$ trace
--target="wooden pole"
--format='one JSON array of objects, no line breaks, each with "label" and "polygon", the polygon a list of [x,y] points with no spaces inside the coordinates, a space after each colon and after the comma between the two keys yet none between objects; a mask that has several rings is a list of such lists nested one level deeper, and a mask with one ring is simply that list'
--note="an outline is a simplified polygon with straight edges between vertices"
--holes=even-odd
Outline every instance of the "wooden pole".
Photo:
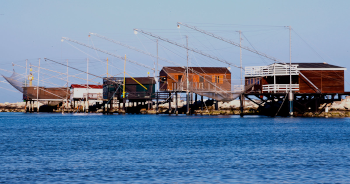
[{"label": "wooden pole", "polygon": [[40,79],[39,81],[40,67],[40,57],[39,60],[39,64],[38,71],[38,75],[37,90],[37,112],[39,112],[39,102],[38,104],[39,100],[39,83]]},{"label": "wooden pole", "polygon": [[189,111],[189,79],[188,64],[189,57],[188,54],[188,37],[186,34],[186,40],[187,60],[186,75],[186,80],[187,84],[186,91],[187,92],[186,99],[187,97],[186,101],[187,107],[186,113],[188,116],[190,112]]},{"label": "wooden pole", "polygon": [[169,103],[169,114],[171,114],[171,92],[169,92],[169,99],[168,97]]},{"label": "wooden pole", "polygon": [[157,92],[156,95],[156,113],[158,116],[158,106],[159,96],[159,92]]},{"label": "wooden pole", "polygon": [[88,99],[89,95],[89,83],[88,82],[89,82],[88,78],[89,74],[89,64],[88,66],[89,62],[89,59],[87,58],[87,94],[86,99],[87,107],[87,111],[89,111],[89,103]]},{"label": "wooden pole", "polygon": [[178,115],[178,94],[179,93],[175,92],[175,101],[176,99],[175,108],[175,114]]},{"label": "wooden pole", "polygon": [[196,111],[197,108],[197,94],[195,92],[195,98],[194,105]]},{"label": "wooden pole", "polygon": [[[293,116],[293,97],[294,99],[291,86],[292,84],[291,66],[291,26],[289,26],[289,31],[290,41],[289,45],[290,49],[290,64],[289,69],[290,79],[290,83],[289,87],[290,85],[289,96],[289,115],[292,116]],[[321,78],[322,80],[322,77]]]},{"label": "wooden pole", "polygon": [[123,90],[123,97],[125,100],[125,77],[126,71],[125,73],[126,63],[126,55],[125,53],[124,67],[124,77]]},{"label": "wooden pole", "polygon": [[243,111],[244,113],[244,94],[241,94],[240,97],[240,116],[243,117],[244,115]]},{"label": "wooden pole", "polygon": [[201,111],[203,111],[203,104],[204,106],[203,96],[201,94]]}]

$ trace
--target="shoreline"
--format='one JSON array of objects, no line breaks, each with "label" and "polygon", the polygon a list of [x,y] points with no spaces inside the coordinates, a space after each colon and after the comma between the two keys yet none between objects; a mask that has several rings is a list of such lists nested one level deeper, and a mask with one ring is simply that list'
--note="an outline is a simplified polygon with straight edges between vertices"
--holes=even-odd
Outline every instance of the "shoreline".
[{"label": "shoreline", "polygon": [[[306,112],[302,114],[294,112],[294,117],[318,117],[329,118],[333,117],[337,118],[342,117],[350,117],[350,98],[347,97],[341,101],[330,104],[326,104],[329,108],[328,112],[321,110],[323,112]],[[155,110],[155,105],[152,110],[148,110],[143,108],[138,112],[125,112],[122,110],[118,111],[118,109],[111,109],[105,112],[101,109],[97,109],[96,111],[79,111],[76,109],[66,109],[60,108],[47,113],[65,113],[92,113],[115,114],[147,114],[151,115],[160,114],[168,114],[168,105],[160,105],[158,110],[158,114]],[[219,101],[219,110],[213,110],[215,109],[214,105],[206,107],[202,110],[194,110],[193,115],[240,115],[239,100],[234,100],[234,101],[223,103]],[[20,102],[12,103],[6,102],[4,103],[0,103],[0,112],[13,112],[32,113],[36,113],[36,106],[33,112],[26,112],[25,107],[25,102]],[[265,115],[260,114],[258,110],[258,106],[246,100],[244,111],[244,116],[257,115]],[[172,104],[172,109],[176,109],[175,108]],[[171,115],[176,115],[175,113],[171,113]],[[42,106],[41,102],[39,105]]]}]

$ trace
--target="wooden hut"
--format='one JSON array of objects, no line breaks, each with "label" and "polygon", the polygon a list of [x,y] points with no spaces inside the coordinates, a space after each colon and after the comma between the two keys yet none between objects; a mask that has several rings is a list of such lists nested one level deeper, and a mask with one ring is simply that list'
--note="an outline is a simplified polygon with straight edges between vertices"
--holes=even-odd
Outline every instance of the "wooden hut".
[{"label": "wooden hut", "polygon": [[[125,79],[125,83],[126,99],[136,101],[145,101],[154,98],[156,80],[152,77],[136,77],[133,79],[129,77]],[[108,100],[114,97],[115,98],[121,99],[122,97],[124,78],[122,77],[107,77],[103,79],[103,98]]]},{"label": "wooden hut", "polygon": [[63,87],[52,87],[54,88],[40,87],[37,91],[37,87],[23,87],[23,100],[30,100],[37,99],[37,94],[39,100],[56,101],[61,101],[68,98],[69,100],[70,96],[70,92],[69,88]]},{"label": "wooden hut", "polygon": [[[188,67],[188,74],[189,90],[194,91],[231,91],[231,72],[225,67]],[[160,70],[159,89],[161,91],[183,91],[187,90],[187,74],[186,67],[163,67],[161,71]]]},{"label": "wooden hut", "polygon": [[[245,67],[245,86],[248,87],[246,93],[288,93],[291,87],[293,93],[344,93],[344,71],[346,68],[325,63],[292,63],[291,67],[287,64],[276,63],[266,66],[261,66]],[[292,82],[290,86],[290,74],[292,77]]]}]

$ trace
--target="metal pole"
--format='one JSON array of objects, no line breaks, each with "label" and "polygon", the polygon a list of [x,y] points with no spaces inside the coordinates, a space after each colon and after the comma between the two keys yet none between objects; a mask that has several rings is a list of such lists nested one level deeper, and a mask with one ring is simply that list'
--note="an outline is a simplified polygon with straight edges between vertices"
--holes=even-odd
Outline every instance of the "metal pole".
[{"label": "metal pole", "polygon": [[[156,83],[157,81],[157,86],[156,101],[156,114],[158,114],[158,102],[159,88],[160,87],[159,82],[159,78],[158,76]],[[158,53],[158,38],[156,42],[157,44],[157,56],[156,71],[157,69],[156,75],[159,75],[158,66],[158,56],[159,58]]]},{"label": "metal pole", "polygon": [[89,60],[87,57],[87,94],[86,98],[87,106],[87,110],[89,110],[89,103],[88,99],[89,93],[89,85],[88,80],[89,82],[88,78],[89,74],[89,70],[88,63],[89,65]]},{"label": "metal pole", "polygon": [[159,96],[159,92],[157,92],[156,95],[156,114],[158,114],[158,103],[159,99],[158,101]]},{"label": "metal pole", "polygon": [[27,71],[27,58],[26,61],[26,68],[25,81],[25,87],[27,87],[27,76],[28,78]]},{"label": "metal pole", "polygon": [[240,96],[240,116],[243,117],[244,115],[244,96],[243,92]]},{"label": "metal pole", "polygon": [[[157,61],[156,68],[157,72],[156,72],[158,75],[158,56],[159,58],[158,53],[158,38],[157,40]],[[159,83],[158,85],[158,90],[159,88]]]},{"label": "metal pole", "polygon": [[37,90],[37,112],[39,112],[39,102],[38,104],[39,98],[39,83],[40,79],[39,81],[40,67],[40,57],[39,60],[39,64],[38,71],[38,75]]},{"label": "metal pole", "polygon": [[67,60],[67,88],[66,101],[67,105],[66,103],[67,106],[66,106],[68,109],[68,98],[69,90],[68,92],[69,87],[68,82],[69,82],[68,78],[69,80],[68,75],[68,58]]},{"label": "metal pole", "polygon": [[240,39],[240,72],[241,86],[243,85],[242,82],[242,51],[241,40],[242,42],[241,34],[241,30],[239,31]]},{"label": "metal pole", "polygon": [[275,67],[276,63],[274,63],[273,66],[274,82],[274,93],[276,93],[276,78]]},{"label": "metal pole", "polygon": [[108,56],[107,58],[107,75],[106,73],[107,77],[109,76],[108,69]]},{"label": "metal pole", "polygon": [[187,86],[186,89],[186,96],[187,100],[186,98],[187,107],[186,114],[189,114],[189,81],[188,76],[189,78],[188,74],[189,76],[188,69],[188,62],[189,58],[188,51],[188,37],[186,34],[186,46],[187,56],[187,60],[186,75]]},{"label": "metal pole", "polygon": [[[157,81],[157,101],[156,110],[156,114],[158,114],[158,99],[159,85],[159,78],[158,76],[156,83]],[[158,53],[158,38],[157,41],[157,67],[156,65],[157,69],[156,75],[157,75],[161,76],[159,75],[158,66],[158,56],[159,58]]]},{"label": "metal pole", "polygon": [[126,55],[125,53],[124,67],[124,76],[123,89],[123,99],[125,99],[125,75],[126,61]]},{"label": "metal pole", "polygon": [[293,97],[291,85],[292,83],[291,68],[291,26],[289,26],[289,38],[290,36],[289,40],[290,54],[289,52],[290,56],[290,66],[289,70],[290,76],[290,85],[289,98],[289,102],[290,106],[289,111],[290,116],[294,115],[293,114]]}]

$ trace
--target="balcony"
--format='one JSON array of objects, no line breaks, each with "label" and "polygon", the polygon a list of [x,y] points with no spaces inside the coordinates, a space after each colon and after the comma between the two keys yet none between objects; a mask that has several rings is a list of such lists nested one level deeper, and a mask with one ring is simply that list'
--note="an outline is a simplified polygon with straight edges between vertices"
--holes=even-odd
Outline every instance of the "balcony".
[{"label": "balcony", "polygon": [[93,100],[103,100],[103,96],[102,93],[87,93],[89,94],[85,93],[84,92],[83,97],[85,100],[88,95],[88,99]]},{"label": "balcony", "polygon": [[[281,93],[288,93],[290,90],[290,84],[270,84],[266,85],[262,85],[262,91],[265,92],[272,93],[270,92]],[[299,91],[299,84],[291,84],[291,88],[293,92]]]},{"label": "balcony", "polygon": [[288,68],[290,68],[288,64],[276,64],[278,63],[266,66],[259,66],[245,67],[245,77],[252,77],[265,76],[284,75],[289,75],[289,73],[290,71],[292,76],[293,75],[299,75],[298,68],[297,70],[298,65],[291,65],[291,72],[290,69]]}]

